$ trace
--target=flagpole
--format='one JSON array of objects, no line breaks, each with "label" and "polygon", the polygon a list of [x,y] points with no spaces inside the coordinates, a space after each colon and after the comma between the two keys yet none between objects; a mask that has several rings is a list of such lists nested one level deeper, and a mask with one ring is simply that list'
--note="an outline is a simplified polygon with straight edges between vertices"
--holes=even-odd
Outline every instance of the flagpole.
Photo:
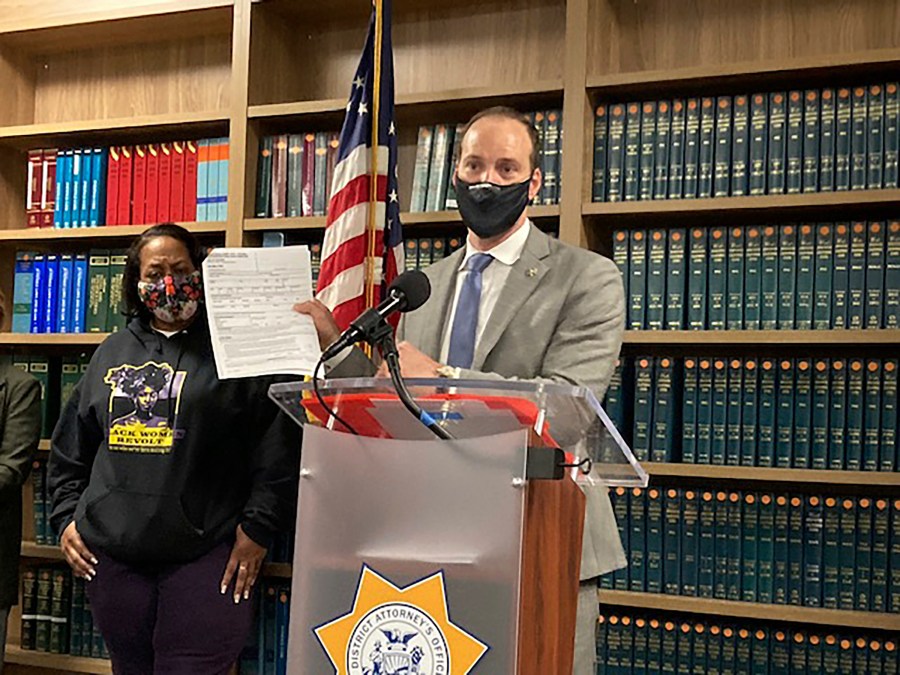
[{"label": "flagpole", "polygon": [[370,171],[369,219],[367,231],[366,284],[366,306],[370,308],[375,306],[375,263],[376,241],[379,168],[378,163],[380,107],[381,65],[383,29],[383,0],[372,0],[375,14],[373,63],[372,104],[371,118],[372,124],[372,133]]}]

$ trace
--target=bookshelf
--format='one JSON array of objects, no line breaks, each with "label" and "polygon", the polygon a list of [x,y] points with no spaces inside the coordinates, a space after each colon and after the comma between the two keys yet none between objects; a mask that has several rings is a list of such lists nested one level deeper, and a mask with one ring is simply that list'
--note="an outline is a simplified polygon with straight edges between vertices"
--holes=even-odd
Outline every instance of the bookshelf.
[{"label": "bookshelf", "polygon": [[[418,124],[464,121],[480,108],[503,102],[527,110],[562,107],[564,123],[561,202],[530,210],[539,226],[558,227],[561,240],[609,254],[613,229],[868,218],[899,215],[900,190],[868,190],[814,194],[604,203],[591,203],[593,110],[601,102],[737,93],[871,81],[896,73],[900,58],[894,20],[900,1],[803,0],[791,3],[749,3],[743,0],[516,0],[443,2],[439,0],[394,0],[395,68],[402,218],[411,235],[463,229],[456,212],[408,213]],[[52,0],[0,0],[0,85],[7,94],[0,102],[0,289],[11,296],[15,250],[79,251],[127,244],[144,226],[56,230],[25,230],[26,150],[80,143],[130,143],[227,134],[230,139],[228,218],[221,222],[184,224],[210,242],[232,246],[255,245],[262,231],[293,231],[312,240],[321,236],[326,218],[253,218],[259,139],[270,133],[337,130],[342,122],[346,95],[365,32],[369,4],[361,1],[243,0],[86,0],[77,6]],[[892,354],[900,343],[899,330],[792,331],[626,331],[625,354],[755,353],[824,356]],[[668,485],[727,482],[754,486],[829,485],[859,494],[900,495],[900,473],[810,470],[650,463],[652,480]],[[602,590],[601,603],[651,611],[696,613],[854,628],[896,628],[896,617]],[[104,335],[16,335],[0,331],[0,352],[80,352],[100,344]],[[78,672],[109,672],[108,663],[18,650],[11,646],[6,659],[22,672],[56,669]],[[22,560],[60,559],[54,549],[25,542]],[[289,578],[290,565],[267,565],[266,575]],[[18,635],[11,621],[11,645]]]}]

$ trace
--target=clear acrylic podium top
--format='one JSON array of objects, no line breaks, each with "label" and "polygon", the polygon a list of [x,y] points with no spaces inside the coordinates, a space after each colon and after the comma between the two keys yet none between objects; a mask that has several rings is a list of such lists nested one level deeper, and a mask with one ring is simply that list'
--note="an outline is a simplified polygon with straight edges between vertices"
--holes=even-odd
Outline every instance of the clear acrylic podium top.
[{"label": "clear acrylic podium top", "polygon": [[[521,429],[529,429],[529,446],[558,447],[571,455],[576,463],[588,458],[593,462],[589,476],[580,475],[583,480],[596,479],[608,485],[647,487],[648,477],[592,392],[588,388],[556,384],[482,380],[409,379],[407,384],[415,401],[456,438],[465,439],[491,436]],[[329,405],[362,435],[401,440],[434,440],[434,435],[405,408],[398,398],[390,380],[385,378],[327,379],[318,386]],[[300,425],[330,426],[333,421],[325,412],[314,396],[312,381],[271,385],[268,395]]]}]

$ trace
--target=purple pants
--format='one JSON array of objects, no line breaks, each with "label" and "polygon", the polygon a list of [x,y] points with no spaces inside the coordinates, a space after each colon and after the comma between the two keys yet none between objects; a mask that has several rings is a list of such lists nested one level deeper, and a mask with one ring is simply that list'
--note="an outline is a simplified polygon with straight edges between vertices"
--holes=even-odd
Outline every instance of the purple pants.
[{"label": "purple pants", "polygon": [[233,604],[233,585],[225,595],[220,594],[219,586],[231,549],[231,543],[224,543],[197,560],[185,564],[140,566],[118,562],[94,550],[99,562],[95,567],[98,576],[86,586],[93,616],[107,644],[115,675],[216,675],[227,672],[238,657],[251,630],[253,619],[253,599]]}]

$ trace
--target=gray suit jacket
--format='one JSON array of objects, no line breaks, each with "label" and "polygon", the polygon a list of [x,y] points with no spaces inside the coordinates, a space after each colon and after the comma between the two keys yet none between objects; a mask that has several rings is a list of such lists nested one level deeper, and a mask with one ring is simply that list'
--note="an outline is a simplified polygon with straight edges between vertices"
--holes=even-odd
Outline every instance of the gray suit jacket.
[{"label": "gray suit jacket", "polygon": [[[530,380],[575,384],[591,388],[600,400],[608,387],[621,346],[625,312],[623,288],[619,272],[611,261],[592,252],[562,243],[532,227],[522,255],[513,267],[475,351],[472,369],[461,371],[463,379]],[[398,328],[397,338],[408,341],[434,360],[440,359],[441,343],[453,299],[458,269],[465,252],[465,248],[424,270],[432,285],[431,298],[419,309],[404,315]],[[606,488],[600,485],[584,489],[587,499],[581,578],[586,580],[625,566],[626,562]],[[359,355],[353,355],[329,374],[333,378],[360,371]]]}]

